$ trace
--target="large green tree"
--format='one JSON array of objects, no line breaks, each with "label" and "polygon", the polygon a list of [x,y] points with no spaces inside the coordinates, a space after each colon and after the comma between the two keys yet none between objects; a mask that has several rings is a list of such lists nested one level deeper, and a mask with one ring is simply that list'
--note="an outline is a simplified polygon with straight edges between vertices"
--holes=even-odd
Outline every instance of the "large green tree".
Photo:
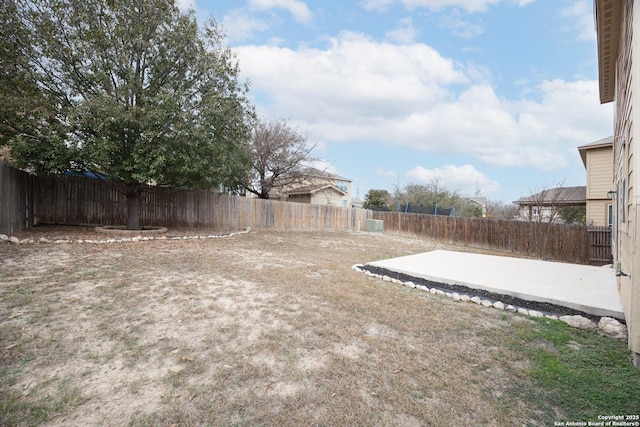
[{"label": "large green tree", "polygon": [[[15,54],[9,65],[24,72],[24,76],[18,80],[35,91],[26,108],[34,117],[15,119],[19,126],[14,126],[10,117],[3,127],[16,129],[5,138],[18,165],[36,170],[70,168],[89,170],[106,175],[110,184],[127,196],[127,228],[139,229],[141,191],[147,183],[203,188],[219,185],[233,185],[250,167],[247,148],[253,114],[247,97],[248,85],[239,81],[237,61],[224,41],[221,29],[212,20],[199,30],[193,12],[181,12],[173,0],[6,0],[1,10],[16,28],[11,46]],[[42,162],[43,153],[57,161]],[[38,132],[26,132],[35,124]]]},{"label": "large green tree", "polygon": [[389,208],[389,205],[391,197],[390,193],[384,189],[371,189],[365,194],[365,199],[363,204],[363,208],[368,209],[374,209]]},{"label": "large green tree", "polygon": [[29,59],[36,55],[31,44],[28,29],[20,20],[16,2],[9,0],[0,3],[0,100],[0,149],[12,142],[14,158],[30,159],[30,168],[36,172],[62,171],[67,169],[70,159],[71,151],[65,143],[68,127],[59,110],[54,94],[39,87],[37,74]]}]

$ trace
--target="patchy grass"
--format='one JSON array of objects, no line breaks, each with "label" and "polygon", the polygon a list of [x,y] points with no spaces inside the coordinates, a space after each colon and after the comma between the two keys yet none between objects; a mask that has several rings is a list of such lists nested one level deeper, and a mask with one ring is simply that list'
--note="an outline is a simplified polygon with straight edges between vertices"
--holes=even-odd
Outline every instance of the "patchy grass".
[{"label": "patchy grass", "polygon": [[[444,248],[463,250],[420,240],[384,234],[330,232],[322,233],[282,233],[257,231],[227,239],[134,242],[108,245],[68,244],[0,245],[0,425],[352,425],[418,426],[423,425],[553,425],[553,421],[590,419],[595,414],[640,413],[640,374],[631,366],[625,345],[593,333],[574,330],[561,323],[529,318],[439,297],[413,289],[371,279],[350,269],[353,264]],[[59,233],[59,229],[35,229],[32,237]]]},{"label": "patchy grass", "polygon": [[[541,389],[532,389],[533,393],[527,393],[530,400],[539,404],[541,408],[549,407],[550,402],[575,420],[598,421],[598,415],[611,414],[623,415],[640,414],[640,376],[633,366],[625,343],[607,338],[594,333],[571,328],[562,322],[545,319],[536,319],[536,324],[526,328],[520,328],[515,336],[514,346],[520,344],[520,349],[533,362],[528,374]],[[549,417],[547,422],[553,422],[555,418]]]}]

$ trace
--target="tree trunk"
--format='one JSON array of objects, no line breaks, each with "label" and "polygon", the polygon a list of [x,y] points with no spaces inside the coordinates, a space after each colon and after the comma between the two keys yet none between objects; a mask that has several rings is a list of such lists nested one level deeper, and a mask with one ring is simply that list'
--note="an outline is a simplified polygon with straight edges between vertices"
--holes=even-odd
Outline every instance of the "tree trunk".
[{"label": "tree trunk", "polygon": [[126,195],[127,211],[127,221],[126,228],[130,230],[141,230],[140,221],[140,217],[141,191],[140,186],[136,184],[133,185],[129,186],[125,194]]}]

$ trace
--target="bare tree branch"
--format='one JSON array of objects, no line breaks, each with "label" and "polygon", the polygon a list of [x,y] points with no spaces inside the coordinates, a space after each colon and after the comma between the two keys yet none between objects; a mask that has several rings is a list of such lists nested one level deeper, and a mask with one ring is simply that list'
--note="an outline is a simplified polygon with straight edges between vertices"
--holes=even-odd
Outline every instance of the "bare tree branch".
[{"label": "bare tree branch", "polygon": [[305,167],[318,159],[311,155],[317,144],[307,144],[308,135],[290,127],[286,119],[282,119],[271,122],[263,119],[256,122],[253,132],[249,149],[252,160],[252,173],[242,185],[248,191],[264,199],[268,199],[275,186],[286,186],[302,181]]}]

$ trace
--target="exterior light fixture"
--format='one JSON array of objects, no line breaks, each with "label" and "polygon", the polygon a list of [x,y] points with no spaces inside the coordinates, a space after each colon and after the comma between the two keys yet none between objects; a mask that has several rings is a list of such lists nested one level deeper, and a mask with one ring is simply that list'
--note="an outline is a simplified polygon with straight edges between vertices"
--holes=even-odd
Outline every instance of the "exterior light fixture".
[{"label": "exterior light fixture", "polygon": [[617,191],[615,190],[611,190],[607,192],[607,196],[609,199],[613,199],[617,193]]}]

